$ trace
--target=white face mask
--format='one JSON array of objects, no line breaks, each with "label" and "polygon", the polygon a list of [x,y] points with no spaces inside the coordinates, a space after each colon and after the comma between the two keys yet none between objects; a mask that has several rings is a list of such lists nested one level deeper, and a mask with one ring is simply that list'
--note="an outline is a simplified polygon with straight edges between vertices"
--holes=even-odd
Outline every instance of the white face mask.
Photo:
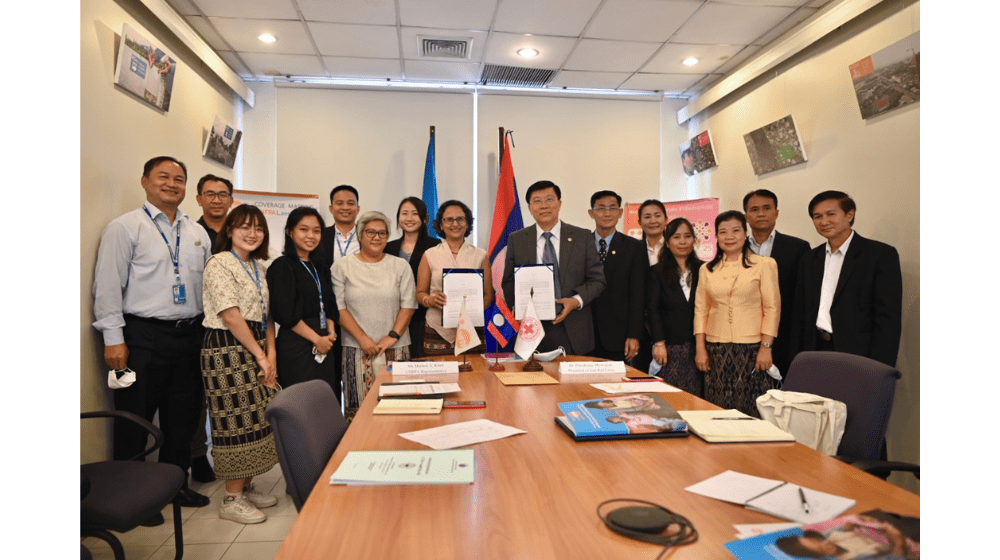
[{"label": "white face mask", "polygon": [[555,350],[545,353],[533,353],[537,361],[544,362],[548,362],[553,360],[557,357],[566,355],[565,349],[561,346]]},{"label": "white face mask", "polygon": [[120,370],[121,374],[120,378],[117,371],[113,369],[109,370],[108,379],[108,386],[112,389],[126,388],[132,385],[136,379],[136,373],[127,368],[125,370]]}]

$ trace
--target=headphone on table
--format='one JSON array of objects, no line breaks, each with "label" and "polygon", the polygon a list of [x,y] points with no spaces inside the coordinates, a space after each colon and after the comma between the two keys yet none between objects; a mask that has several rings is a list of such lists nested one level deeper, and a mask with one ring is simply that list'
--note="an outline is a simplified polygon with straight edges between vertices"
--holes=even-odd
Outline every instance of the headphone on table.
[{"label": "headphone on table", "polygon": [[[616,533],[638,541],[665,546],[658,559],[671,547],[695,542],[698,537],[697,531],[692,523],[685,517],[657,504],[643,500],[633,499],[611,499],[603,502],[597,506],[597,514],[607,527]],[[645,505],[633,505],[615,509],[604,515],[601,510],[604,506],[616,502],[629,502]]]}]

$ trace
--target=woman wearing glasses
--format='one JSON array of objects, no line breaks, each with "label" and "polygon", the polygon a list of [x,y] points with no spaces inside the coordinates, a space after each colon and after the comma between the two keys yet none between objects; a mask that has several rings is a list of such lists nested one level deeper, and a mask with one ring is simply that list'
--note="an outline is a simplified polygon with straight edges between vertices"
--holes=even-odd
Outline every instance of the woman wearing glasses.
[{"label": "woman wearing glasses", "polygon": [[370,211],[361,215],[357,225],[357,237],[360,241],[360,252],[336,260],[331,270],[334,290],[339,309],[343,349],[342,364],[345,412],[348,419],[352,419],[385,362],[408,360],[410,340],[407,326],[417,306],[414,296],[414,283],[413,276],[406,261],[383,252],[389,232],[389,220],[382,212]]},{"label": "woman wearing glasses", "polygon": [[[446,241],[426,251],[420,263],[417,276],[417,301],[428,308],[424,338],[424,354],[428,356],[453,354],[457,328],[444,328],[442,310],[448,298],[443,291],[443,269],[448,268],[480,269],[484,272],[483,309],[492,304],[493,296],[492,278],[489,260],[486,251],[467,243],[466,239],[472,231],[473,217],[471,209],[459,200],[449,200],[440,205],[433,227]],[[485,340],[482,327],[476,327],[481,340]],[[482,345],[469,352],[484,352]]]},{"label": "woman wearing glasses", "polygon": [[[401,237],[387,243],[383,252],[402,258],[408,262],[416,283],[418,267],[426,250],[441,243],[441,240],[430,236],[427,228],[429,219],[427,209],[423,201],[416,197],[407,197],[402,200],[397,210],[397,225],[403,233]],[[425,323],[426,307],[421,305],[414,314],[408,326],[411,342],[410,353],[412,358],[419,358],[423,356],[423,347]]]}]

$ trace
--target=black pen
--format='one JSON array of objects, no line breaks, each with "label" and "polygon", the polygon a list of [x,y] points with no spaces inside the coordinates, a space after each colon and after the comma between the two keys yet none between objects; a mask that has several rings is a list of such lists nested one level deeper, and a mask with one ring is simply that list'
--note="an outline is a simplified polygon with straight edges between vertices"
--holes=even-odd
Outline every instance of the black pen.
[{"label": "black pen", "polygon": [[806,499],[803,489],[800,486],[798,490],[803,510],[806,514],[810,514],[810,507]]}]

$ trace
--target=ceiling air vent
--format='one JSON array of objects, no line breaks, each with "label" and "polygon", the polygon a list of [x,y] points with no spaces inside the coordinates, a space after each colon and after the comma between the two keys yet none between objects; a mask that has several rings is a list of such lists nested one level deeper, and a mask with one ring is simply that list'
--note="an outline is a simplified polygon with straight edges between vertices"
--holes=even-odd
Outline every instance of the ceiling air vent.
[{"label": "ceiling air vent", "polygon": [[418,51],[421,58],[431,58],[455,60],[458,59],[462,60],[471,58],[471,50],[472,38],[454,38],[418,36]]},{"label": "ceiling air vent", "polygon": [[481,75],[480,85],[531,87],[542,87],[548,84],[554,76],[557,71],[551,70],[486,64]]}]

